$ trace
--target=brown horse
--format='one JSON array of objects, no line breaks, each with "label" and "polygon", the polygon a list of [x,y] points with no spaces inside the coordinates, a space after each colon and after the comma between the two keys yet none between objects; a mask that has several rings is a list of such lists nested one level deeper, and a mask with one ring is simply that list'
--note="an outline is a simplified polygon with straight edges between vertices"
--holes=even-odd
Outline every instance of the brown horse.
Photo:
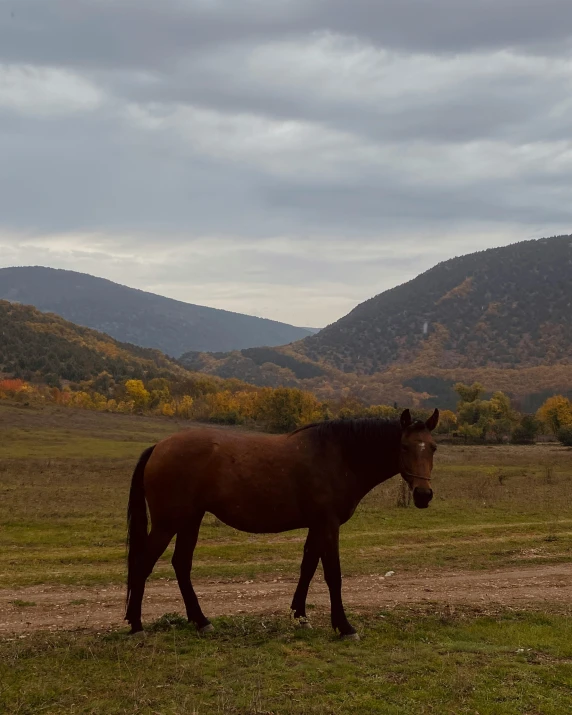
[{"label": "brown horse", "polygon": [[[283,437],[211,428],[189,430],[167,438],[143,453],[133,473],[128,508],[128,569],[126,618],[134,632],[142,630],[141,611],[146,580],[173,537],[177,537],[172,561],[189,620],[203,633],[213,628],[202,612],[190,579],[193,555],[203,515],[208,511],[233,528],[252,533],[274,533],[308,527],[299,581],[291,607],[302,625],[306,623],[306,600],[308,589],[320,559],[330,594],[332,626],[344,637],[357,638],[356,631],[347,620],[342,603],[339,551],[339,529],[353,514],[359,502],[375,486],[398,473],[408,482],[416,507],[426,508],[433,497],[430,482],[435,445],[430,433],[438,425],[438,410],[425,422],[413,422],[409,410],[405,410],[398,421],[375,419],[337,420],[309,425]],[[148,534],[146,502],[150,511],[151,529]]]}]

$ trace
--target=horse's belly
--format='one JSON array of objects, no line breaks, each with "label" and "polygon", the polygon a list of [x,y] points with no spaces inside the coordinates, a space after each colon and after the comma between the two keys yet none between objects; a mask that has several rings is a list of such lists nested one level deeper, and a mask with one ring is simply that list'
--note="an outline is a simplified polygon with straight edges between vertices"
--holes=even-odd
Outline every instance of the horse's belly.
[{"label": "horse's belly", "polygon": [[219,519],[229,526],[238,530],[253,533],[276,533],[304,527],[303,519],[297,510],[281,508],[277,506],[267,505],[262,509],[254,508],[248,504],[237,503],[233,505],[215,506],[210,511]]},{"label": "horse's belly", "polygon": [[263,519],[255,519],[245,518],[241,516],[236,517],[234,516],[223,518],[215,514],[224,523],[232,528],[245,532],[255,534],[260,534],[279,533],[303,528],[307,525],[298,520],[289,520],[283,519],[279,520]]},{"label": "horse's belly", "polygon": [[216,517],[233,528],[243,531],[254,533],[275,533],[305,527],[304,520],[298,504],[298,499],[293,489],[288,489],[255,485],[246,481],[239,486],[236,482],[231,484],[230,479],[226,486],[217,491],[206,506],[208,511],[212,512]]}]

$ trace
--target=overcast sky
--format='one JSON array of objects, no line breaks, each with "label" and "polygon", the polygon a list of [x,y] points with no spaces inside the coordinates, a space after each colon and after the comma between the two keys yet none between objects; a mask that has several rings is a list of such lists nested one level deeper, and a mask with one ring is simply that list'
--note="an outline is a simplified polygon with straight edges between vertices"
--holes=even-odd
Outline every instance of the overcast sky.
[{"label": "overcast sky", "polygon": [[79,270],[187,301],[318,327],[334,321],[364,299],[405,281],[445,258],[523,239],[572,232],[572,1],[566,0],[78,0],[3,0],[0,4],[0,266],[37,264]]}]

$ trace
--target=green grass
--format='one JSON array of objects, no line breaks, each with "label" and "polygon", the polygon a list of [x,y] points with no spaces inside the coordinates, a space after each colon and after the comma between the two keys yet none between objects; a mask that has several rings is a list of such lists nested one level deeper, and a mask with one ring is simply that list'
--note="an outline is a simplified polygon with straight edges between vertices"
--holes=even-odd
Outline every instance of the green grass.
[{"label": "green grass", "polygon": [[375,613],[355,619],[362,633],[362,642],[340,642],[324,627],[311,631],[295,631],[286,619],[241,617],[215,619],[216,633],[203,639],[177,617],[165,617],[156,622],[145,639],[132,639],[122,633],[86,635],[72,633],[55,635],[38,634],[0,643],[0,711],[12,713],[114,713],[209,714],[214,713],[302,715],[307,714],[381,713],[388,715],[423,713],[461,715],[535,714],[552,715],[569,713],[572,696],[572,624],[565,616],[515,612],[492,615],[400,612]]},{"label": "green grass", "polygon": [[149,446],[149,442],[123,441],[116,439],[106,439],[94,437],[84,437],[55,430],[39,430],[32,432],[15,429],[3,432],[3,439],[0,448],[0,458],[7,457],[14,459],[40,459],[57,458],[63,455],[67,458],[95,458],[104,454],[106,459],[118,459],[130,457],[136,459],[145,448]]},{"label": "green grass", "polygon": [[[125,514],[130,478],[136,459],[143,448],[182,426],[168,420],[91,413],[79,410],[35,410],[10,407],[0,402],[0,427],[4,436],[0,446],[0,588],[42,584],[82,585],[123,582],[125,573]],[[398,477],[381,486],[367,497],[341,533],[342,568],[345,574],[378,573],[391,569],[403,571],[424,568],[485,568],[567,560],[572,544],[572,463],[570,451],[556,446],[449,447],[442,445],[437,454],[433,485],[436,497],[427,511],[397,507]],[[297,574],[305,533],[253,536],[226,527],[207,514],[203,525],[195,558],[196,577],[250,578],[275,573]],[[169,549],[154,571],[154,579],[172,574]]]}]

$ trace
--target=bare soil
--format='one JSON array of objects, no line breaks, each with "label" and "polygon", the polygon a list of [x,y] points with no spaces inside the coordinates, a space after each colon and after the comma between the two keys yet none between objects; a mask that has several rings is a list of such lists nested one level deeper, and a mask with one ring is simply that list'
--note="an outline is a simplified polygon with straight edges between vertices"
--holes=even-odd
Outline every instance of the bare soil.
[{"label": "bare soil", "polygon": [[[503,608],[568,608],[572,602],[572,564],[557,564],[485,571],[425,572],[401,574],[348,577],[344,579],[344,601],[353,612],[389,609],[404,605],[476,606],[484,610]],[[0,590],[0,636],[22,635],[34,631],[85,630],[99,631],[124,627],[123,614],[125,590],[116,586],[93,588],[35,586],[30,588]],[[245,582],[229,581],[195,581],[195,588],[207,616],[246,614],[287,614],[296,582],[294,578],[278,577]],[[162,579],[148,583],[144,604],[144,622],[149,622],[166,613],[185,612],[175,579]],[[314,613],[325,614],[328,606],[328,593],[321,574],[317,574],[310,590],[309,603],[316,607]]]}]

